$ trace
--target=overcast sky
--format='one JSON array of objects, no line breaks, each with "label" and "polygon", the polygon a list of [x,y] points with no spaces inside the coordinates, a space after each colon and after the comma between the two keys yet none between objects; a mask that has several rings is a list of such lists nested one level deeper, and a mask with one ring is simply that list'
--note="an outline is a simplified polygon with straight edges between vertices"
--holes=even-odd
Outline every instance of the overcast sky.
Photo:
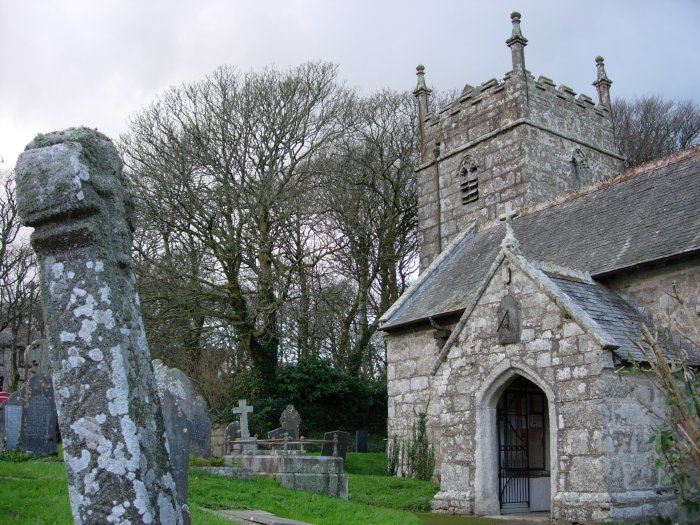
[{"label": "overcast sky", "polygon": [[595,56],[604,55],[608,76],[613,80],[612,97],[632,98],[647,94],[700,101],[700,68],[697,50],[700,0],[548,0],[422,0],[0,0],[0,154],[5,162],[0,167],[11,167],[26,144],[38,133],[82,125],[96,128],[115,139],[126,130],[126,118],[151,102],[168,87],[201,78],[223,63],[256,70],[272,65],[282,69],[311,60],[326,60],[339,64],[341,79],[368,94],[384,87],[399,90],[415,88],[415,65],[424,63],[428,85],[441,90],[460,89],[466,83],[476,85],[494,77],[501,78],[510,68],[510,52],[504,42],[511,34],[510,11],[522,12],[522,30],[529,43],[525,50],[527,67],[535,76],[544,75],[594,98]]}]

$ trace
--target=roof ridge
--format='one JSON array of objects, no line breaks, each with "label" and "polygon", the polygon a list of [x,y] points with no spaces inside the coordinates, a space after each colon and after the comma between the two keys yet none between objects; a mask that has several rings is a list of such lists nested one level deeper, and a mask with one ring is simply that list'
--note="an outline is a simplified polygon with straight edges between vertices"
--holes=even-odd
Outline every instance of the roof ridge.
[{"label": "roof ridge", "polygon": [[519,210],[521,216],[530,214],[568,202],[620,183],[639,177],[668,166],[700,155],[700,144],[690,147],[647,162],[629,169],[613,177],[599,181],[585,187],[564,193],[547,200],[536,203]]}]

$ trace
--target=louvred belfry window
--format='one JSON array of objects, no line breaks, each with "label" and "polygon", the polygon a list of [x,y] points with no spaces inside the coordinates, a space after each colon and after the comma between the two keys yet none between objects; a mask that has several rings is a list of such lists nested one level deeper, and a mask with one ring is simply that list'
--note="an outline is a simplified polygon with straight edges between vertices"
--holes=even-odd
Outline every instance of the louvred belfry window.
[{"label": "louvred belfry window", "polygon": [[477,201],[479,197],[478,182],[478,166],[475,160],[468,154],[462,161],[459,168],[460,182],[460,189],[462,193],[462,204],[466,204]]}]

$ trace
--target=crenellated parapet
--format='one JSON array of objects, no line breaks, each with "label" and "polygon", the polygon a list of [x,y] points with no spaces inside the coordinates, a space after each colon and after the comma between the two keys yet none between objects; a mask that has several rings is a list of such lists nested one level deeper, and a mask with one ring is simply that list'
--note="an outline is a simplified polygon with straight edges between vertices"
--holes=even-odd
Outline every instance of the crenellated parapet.
[{"label": "crenellated parapet", "polygon": [[[418,102],[421,145],[421,164],[418,169],[419,207],[419,229],[421,245],[421,268],[425,267],[459,232],[473,223],[481,224],[495,219],[505,202],[512,201],[515,206],[526,206],[614,175],[620,171],[623,159],[616,150],[609,90],[611,83],[605,71],[602,57],[596,57],[595,84],[598,94],[597,101],[585,94],[578,94],[570,87],[543,76],[536,78],[525,68],[524,48],[528,42],[522,33],[520,13],[512,13],[513,31],[506,43],[511,49],[513,68],[500,80],[493,78],[475,86],[467,84],[458,97],[435,111],[428,112],[431,91],[428,87],[424,65],[417,68],[418,83],[414,93]],[[467,164],[479,168],[465,170]]]}]

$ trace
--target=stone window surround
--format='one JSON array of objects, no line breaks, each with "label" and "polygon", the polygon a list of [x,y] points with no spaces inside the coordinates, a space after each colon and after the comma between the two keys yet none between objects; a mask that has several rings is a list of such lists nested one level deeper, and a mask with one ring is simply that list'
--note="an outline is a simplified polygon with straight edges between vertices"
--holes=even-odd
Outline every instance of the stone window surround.
[{"label": "stone window surround", "polygon": [[583,152],[580,148],[576,148],[573,153],[570,162],[569,160],[570,168],[570,173],[572,185],[575,189],[581,187],[582,181],[586,175],[588,168],[588,162]]},{"label": "stone window surround", "polygon": [[479,200],[478,183],[478,164],[471,155],[465,155],[460,164],[458,171],[460,183],[460,188],[462,195],[462,204],[465,205]]}]

